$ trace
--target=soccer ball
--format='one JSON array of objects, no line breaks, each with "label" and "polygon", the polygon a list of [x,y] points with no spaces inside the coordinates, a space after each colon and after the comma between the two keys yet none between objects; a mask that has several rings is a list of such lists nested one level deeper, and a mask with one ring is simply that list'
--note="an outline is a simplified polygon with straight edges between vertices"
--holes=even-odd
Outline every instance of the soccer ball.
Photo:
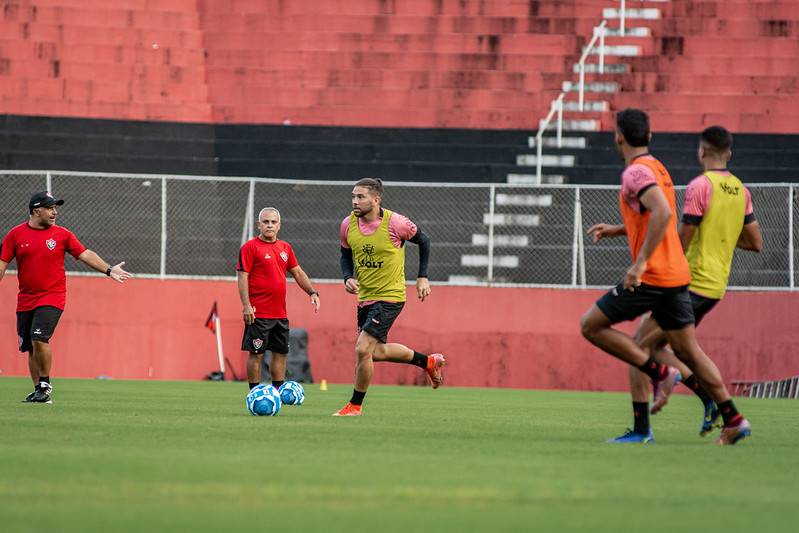
[{"label": "soccer ball", "polygon": [[304,390],[301,384],[295,381],[287,381],[281,385],[279,391],[281,402],[288,405],[301,405],[304,400]]},{"label": "soccer ball", "polygon": [[281,405],[280,396],[278,392],[273,386],[260,384],[251,389],[246,398],[246,404],[249,413],[254,416],[275,416],[279,412]]}]

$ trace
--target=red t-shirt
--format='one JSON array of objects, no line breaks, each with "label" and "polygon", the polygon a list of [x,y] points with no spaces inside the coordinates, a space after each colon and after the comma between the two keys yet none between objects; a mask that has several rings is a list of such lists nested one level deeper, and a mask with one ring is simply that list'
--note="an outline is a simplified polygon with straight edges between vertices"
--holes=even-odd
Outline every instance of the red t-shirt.
[{"label": "red t-shirt", "polygon": [[251,305],[255,308],[255,318],[278,319],[287,319],[286,302],[286,271],[299,265],[290,245],[286,241],[277,240],[273,243],[265,242],[257,236],[244,244],[240,250],[237,270],[249,273],[248,288]]},{"label": "red t-shirt", "polygon": [[87,249],[68,229],[55,225],[45,229],[34,229],[26,222],[15,227],[5,236],[0,247],[0,261],[9,262],[16,257],[17,264],[19,288],[17,311],[27,311],[43,306],[52,306],[63,310],[66,302],[66,282],[64,259],[66,252],[76,258]]}]

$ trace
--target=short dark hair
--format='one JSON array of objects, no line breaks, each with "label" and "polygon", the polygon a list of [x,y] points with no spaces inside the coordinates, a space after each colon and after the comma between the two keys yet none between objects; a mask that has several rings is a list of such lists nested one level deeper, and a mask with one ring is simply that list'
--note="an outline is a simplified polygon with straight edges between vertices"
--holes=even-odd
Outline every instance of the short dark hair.
[{"label": "short dark hair", "polygon": [[379,178],[374,178],[366,177],[368,178],[363,178],[356,182],[355,187],[359,186],[368,188],[373,195],[382,197],[384,189],[382,180]]},{"label": "short dark hair", "polygon": [[702,131],[700,136],[701,142],[706,148],[719,153],[727,152],[731,149],[733,140],[732,134],[725,128],[721,126],[711,126]]},{"label": "short dark hair", "polygon": [[649,142],[650,132],[649,117],[643,110],[628,108],[617,113],[616,120],[617,128],[629,145],[633,147],[643,147],[648,146]]}]

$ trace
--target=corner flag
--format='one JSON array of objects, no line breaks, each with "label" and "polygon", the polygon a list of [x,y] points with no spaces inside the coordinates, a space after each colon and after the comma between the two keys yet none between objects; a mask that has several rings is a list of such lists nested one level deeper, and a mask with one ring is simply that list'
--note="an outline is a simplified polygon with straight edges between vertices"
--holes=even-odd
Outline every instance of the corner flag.
[{"label": "corner flag", "polygon": [[215,334],[216,338],[218,356],[219,366],[219,373],[221,380],[224,380],[224,373],[225,371],[221,332],[221,323],[218,312],[217,302],[214,302],[209,315],[205,323],[205,327]]}]

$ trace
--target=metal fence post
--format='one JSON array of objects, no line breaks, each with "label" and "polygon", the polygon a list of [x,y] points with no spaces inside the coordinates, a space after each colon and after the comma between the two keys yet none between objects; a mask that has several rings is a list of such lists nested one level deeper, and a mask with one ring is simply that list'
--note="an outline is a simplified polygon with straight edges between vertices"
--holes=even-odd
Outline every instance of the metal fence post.
[{"label": "metal fence post", "polygon": [[165,177],[162,177],[161,184],[162,182],[161,193],[161,245],[160,268],[160,278],[165,280],[166,270],[167,236],[168,238],[167,225],[167,181]]},{"label": "metal fence post", "polygon": [[788,204],[788,243],[789,265],[789,286],[792,291],[795,287],[795,274],[794,241],[794,185],[789,185]]},{"label": "metal fence post", "polygon": [[245,216],[242,229],[241,242],[242,246],[248,241],[253,234],[254,201],[254,195],[255,181],[250,179],[249,184],[248,196],[245,208]]},{"label": "metal fence post", "polygon": [[496,185],[491,185],[489,190],[490,196],[489,214],[488,237],[488,248],[487,255],[488,259],[487,274],[487,281],[490,286],[493,280],[493,267],[494,245],[494,223]]},{"label": "metal fence post", "polygon": [[571,282],[571,286],[576,286],[578,273],[579,236],[578,235],[580,231],[578,215],[579,195],[579,188],[575,188],[573,223],[572,261]]},{"label": "metal fence post", "polygon": [[583,223],[581,202],[580,195],[580,188],[577,186],[576,191],[577,205],[576,205],[578,214],[577,214],[578,246],[578,263],[580,274],[580,285],[585,288],[586,285],[586,277],[585,256],[584,239],[585,233],[583,229]]},{"label": "metal fence post", "polygon": [[46,176],[46,191],[51,194],[53,194],[52,182],[51,173],[47,171]]}]

